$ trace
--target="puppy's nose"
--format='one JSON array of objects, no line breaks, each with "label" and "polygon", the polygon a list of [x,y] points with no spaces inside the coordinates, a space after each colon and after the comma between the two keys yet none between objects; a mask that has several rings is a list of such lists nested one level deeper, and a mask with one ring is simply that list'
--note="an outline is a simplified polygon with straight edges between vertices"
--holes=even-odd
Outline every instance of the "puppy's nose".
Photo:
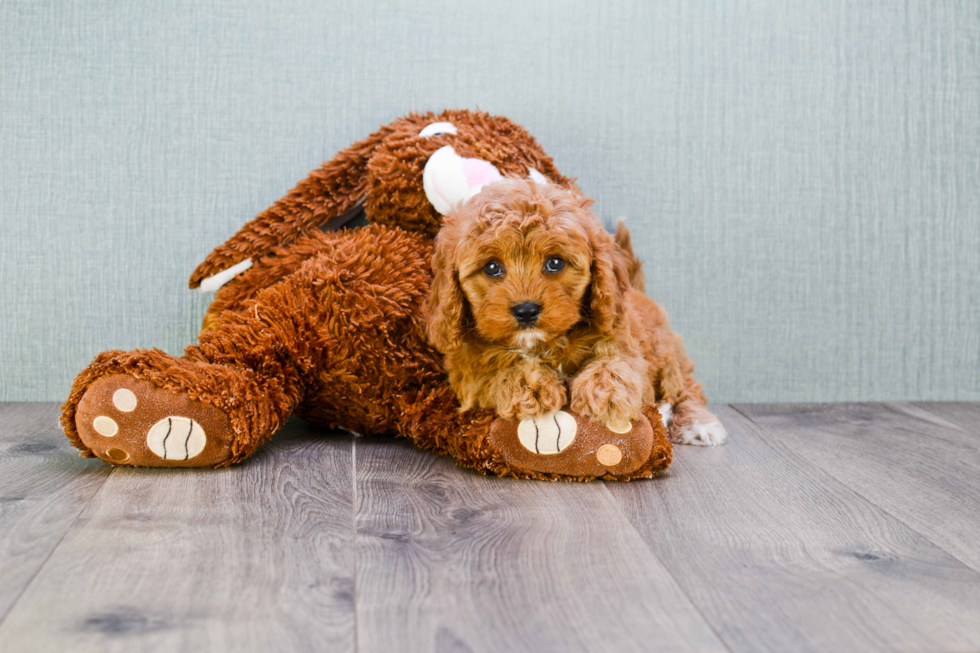
[{"label": "puppy's nose", "polygon": [[541,310],[541,304],[533,302],[524,302],[512,306],[512,313],[519,324],[533,324],[537,320]]}]

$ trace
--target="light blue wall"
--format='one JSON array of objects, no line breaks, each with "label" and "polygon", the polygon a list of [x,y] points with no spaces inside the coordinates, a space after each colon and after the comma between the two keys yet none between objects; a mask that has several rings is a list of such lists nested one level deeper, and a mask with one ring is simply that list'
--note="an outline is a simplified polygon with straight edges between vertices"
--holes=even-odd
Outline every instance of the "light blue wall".
[{"label": "light blue wall", "polygon": [[102,349],[157,346],[175,354],[192,340],[208,300],[185,287],[190,272],[209,251],[334,152],[407,111],[475,106],[523,123],[608,216],[628,215],[647,269],[649,293],[668,308],[714,401],[800,401],[894,399],[980,399],[980,4],[973,0],[696,1],[642,2],[495,0],[427,3],[294,1],[58,2],[4,0],[0,5],[0,363],[0,400],[61,400],[74,374]]}]

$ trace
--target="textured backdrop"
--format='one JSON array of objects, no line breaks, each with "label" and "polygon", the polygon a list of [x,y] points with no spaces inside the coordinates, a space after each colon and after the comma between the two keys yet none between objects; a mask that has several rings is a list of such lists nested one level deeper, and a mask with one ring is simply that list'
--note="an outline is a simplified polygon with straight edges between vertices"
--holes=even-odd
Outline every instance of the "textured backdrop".
[{"label": "textured backdrop", "polygon": [[157,346],[175,354],[193,339],[208,299],[185,288],[188,276],[207,253],[336,151],[410,109],[479,108],[521,121],[609,217],[627,215],[646,266],[649,292],[669,310],[714,401],[804,401],[892,399],[980,399],[980,4],[976,0],[682,1],[328,2],[321,1],[58,2],[4,0],[0,5],[0,386],[2,400],[62,400],[74,374],[102,349]]}]

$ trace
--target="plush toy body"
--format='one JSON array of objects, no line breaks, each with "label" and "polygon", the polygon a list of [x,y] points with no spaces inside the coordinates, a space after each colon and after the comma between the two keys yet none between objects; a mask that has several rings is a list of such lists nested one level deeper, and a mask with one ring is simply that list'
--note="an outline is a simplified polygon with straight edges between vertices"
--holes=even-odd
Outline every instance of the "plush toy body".
[{"label": "plush toy body", "polygon": [[[391,433],[409,438],[422,447],[451,455],[462,465],[497,474],[550,479],[632,478],[650,476],[670,465],[671,448],[657,408],[649,404],[627,433],[619,433],[565,410],[545,419],[516,422],[498,418],[492,410],[461,411],[444,373],[441,355],[427,342],[423,308],[432,282],[432,240],[447,209],[501,176],[543,178],[568,188],[574,187],[523,129],[508,120],[468,111],[447,111],[442,114],[408,115],[337,155],[211,254],[194,273],[190,286],[220,286],[197,343],[177,359],[158,350],[106,351],[78,375],[62,413],[62,428],[83,454],[121,465],[180,467],[221,466],[245,460],[294,413],[315,424],[367,434]],[[370,225],[355,229],[329,230],[361,210]]]}]

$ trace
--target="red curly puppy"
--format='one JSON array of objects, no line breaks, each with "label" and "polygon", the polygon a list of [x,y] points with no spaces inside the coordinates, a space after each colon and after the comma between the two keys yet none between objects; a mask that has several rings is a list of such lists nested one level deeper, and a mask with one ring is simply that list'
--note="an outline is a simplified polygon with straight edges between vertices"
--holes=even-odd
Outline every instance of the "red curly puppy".
[{"label": "red curly puppy", "polygon": [[670,330],[664,311],[642,293],[642,276],[630,250],[628,233],[622,227],[615,241],[589,209],[592,201],[551,184],[507,180],[489,185],[463,205],[453,208],[437,237],[433,261],[434,278],[427,309],[429,339],[444,355],[450,382],[463,408],[494,408],[502,417],[520,420],[556,412],[568,403],[576,413],[602,421],[611,430],[624,433],[638,417],[644,404],[657,402],[674,442],[714,445],[725,440],[725,427],[704,407],[705,399],[679,337]]}]

